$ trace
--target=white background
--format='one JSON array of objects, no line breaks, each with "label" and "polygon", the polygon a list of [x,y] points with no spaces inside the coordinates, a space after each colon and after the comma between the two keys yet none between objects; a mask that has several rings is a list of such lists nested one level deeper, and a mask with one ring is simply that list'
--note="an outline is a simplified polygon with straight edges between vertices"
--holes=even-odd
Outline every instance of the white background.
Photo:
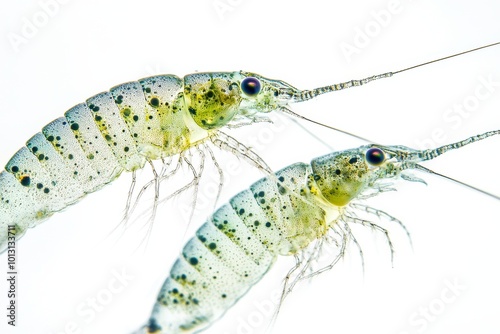
[{"label": "white background", "polygon": [[[67,1],[44,23],[43,9],[37,0],[1,3],[0,100],[0,162],[4,165],[23,143],[52,119],[62,116],[65,110],[99,92],[120,83],[163,72],[183,75],[197,71],[221,71],[246,70],[286,81],[299,88],[312,88],[398,69],[500,40],[499,3],[494,1],[400,1],[400,9],[380,31],[370,30],[369,42],[349,62],[341,50],[342,42],[353,45],[357,30],[380,28],[372,14],[388,8],[389,1],[197,1]],[[498,333],[500,279],[497,264],[500,207],[497,201],[469,189],[429,175],[422,175],[430,185],[399,183],[399,193],[385,194],[368,203],[401,219],[411,231],[414,245],[413,252],[399,227],[391,229],[397,253],[393,269],[384,239],[368,230],[361,236],[366,264],[364,276],[355,248],[337,267],[309,283],[301,284],[286,302],[272,332],[402,333]],[[187,220],[179,208],[191,202],[190,193],[162,206],[146,249],[139,246],[146,230],[119,231],[107,236],[120,220],[131,176],[123,175],[120,179],[27,233],[18,244],[18,316],[16,329],[6,325],[6,274],[0,274],[0,333],[129,333],[146,322],[157,292],[184,242],[213,210],[213,203],[200,205],[187,233]],[[398,144],[416,147],[442,129],[442,137],[433,140],[436,146],[500,127],[500,87],[465,118],[461,116],[459,125],[443,118],[448,109],[473,97],[482,77],[500,81],[500,46],[411,71],[359,88],[327,95],[292,108],[301,114],[384,144]],[[329,149],[292,124],[277,129],[270,141],[268,124],[230,132],[246,144],[252,135],[261,138],[254,147],[273,169],[327,153]],[[499,195],[499,138],[493,138],[439,158],[426,166]],[[293,262],[283,257],[258,286],[205,333],[264,333],[270,316],[263,316],[255,305],[267,300]],[[228,177],[221,200],[226,200],[262,175],[242,163],[237,176]],[[337,151],[365,143],[312,125],[306,125]],[[115,272],[126,271],[132,279],[109,299],[102,299]],[[38,17],[38,30],[16,49],[9,40],[15,34],[22,36],[22,27]],[[77,309],[89,310],[87,299],[100,296],[105,305],[91,320]],[[189,174],[180,175],[163,187],[165,194],[176,188]],[[207,163],[205,181],[212,184],[217,171]],[[219,164],[239,163],[235,157],[219,153]],[[447,282],[456,282],[465,287],[456,294],[447,291]],[[202,185],[201,197],[213,199],[214,195]],[[446,303],[441,300],[442,290],[455,301]],[[431,321],[418,315],[430,307]],[[230,6],[223,13],[216,11],[215,4]],[[1,255],[0,268],[6,268],[6,255]]]}]

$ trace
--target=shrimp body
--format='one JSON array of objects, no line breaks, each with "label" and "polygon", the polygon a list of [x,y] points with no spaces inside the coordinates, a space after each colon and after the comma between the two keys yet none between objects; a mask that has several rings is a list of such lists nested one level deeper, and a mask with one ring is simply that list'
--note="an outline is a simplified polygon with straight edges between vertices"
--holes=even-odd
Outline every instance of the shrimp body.
[{"label": "shrimp body", "polygon": [[[362,207],[368,212],[378,212],[374,208],[358,205],[355,200],[370,197],[382,191],[388,180],[399,178],[411,181],[422,181],[403,172],[410,169],[428,171],[417,163],[432,159],[445,152],[500,133],[496,130],[433,150],[418,151],[402,146],[384,146],[368,145],[353,149],[333,153],[313,159],[310,164],[296,163],[258,181],[223,205],[198,229],[195,236],[187,242],[171,270],[160,291],[147,326],[139,330],[140,333],[194,333],[203,330],[218,318],[264,276],[279,255],[296,255],[309,250],[314,241],[324,239],[332,229],[344,239],[352,236],[347,223],[358,223],[355,215],[351,216],[348,212]],[[378,225],[366,221],[362,223],[377,229]]]},{"label": "shrimp body", "polygon": [[143,168],[145,162],[179,154],[209,140],[223,148],[224,138],[219,137],[219,130],[226,126],[241,126],[256,122],[256,114],[285,109],[289,103],[303,101],[327,91],[301,91],[281,81],[269,79],[246,72],[191,73],[182,79],[173,75],[160,75],[122,84],[94,96],[68,110],[64,116],[53,121],[32,137],[7,163],[0,175],[0,252],[5,250],[7,243],[7,230],[18,239],[29,229],[55,213],[78,201],[87,194],[95,191],[114,180],[124,171],[130,172]]},{"label": "shrimp body", "polygon": [[149,333],[190,333],[198,331],[207,326],[218,318],[259,280],[263,277],[279,255],[289,255],[294,254],[306,247],[314,240],[322,237],[328,231],[326,211],[321,207],[319,198],[307,190],[308,176],[312,174],[311,165],[298,163],[281,170],[275,174],[279,187],[273,177],[264,178],[256,182],[248,189],[233,197],[229,203],[218,209],[185,246],[180,257],[173,266],[170,273],[162,288],[154,308],[149,325]]}]

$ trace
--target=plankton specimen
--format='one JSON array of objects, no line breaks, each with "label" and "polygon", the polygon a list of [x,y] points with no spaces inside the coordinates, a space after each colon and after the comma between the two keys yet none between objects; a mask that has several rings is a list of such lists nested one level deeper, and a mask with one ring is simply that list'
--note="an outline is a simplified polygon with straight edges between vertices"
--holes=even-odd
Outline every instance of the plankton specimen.
[{"label": "plankton specimen", "polygon": [[[296,163],[260,180],[230,199],[229,203],[219,208],[185,245],[180,256],[174,264],[160,291],[149,322],[141,333],[156,334],[197,333],[209,326],[220,317],[257,282],[265,275],[279,256],[295,256],[296,266],[286,275],[281,301],[290,293],[297,282],[314,276],[330,269],[344,256],[351,243],[355,244],[362,255],[361,247],[353,231],[353,226],[358,225],[370,228],[386,237],[392,260],[394,249],[387,229],[377,224],[374,218],[386,219],[401,226],[409,234],[402,222],[390,214],[367,205],[363,202],[384,192],[395,190],[393,181],[400,179],[412,182],[425,182],[417,176],[407,173],[411,170],[434,173],[420,163],[435,158],[451,150],[500,134],[500,129],[471,137],[461,141],[434,149],[417,150],[402,146],[382,146],[373,144],[333,153],[313,159],[310,164]],[[333,243],[339,252],[330,259],[331,263],[321,268],[314,267],[325,243]],[[358,212],[372,218],[361,218]]]},{"label": "plankton specimen", "polygon": [[[184,163],[190,164],[186,151],[210,142],[215,146],[230,152],[269,172],[269,168],[252,150],[219,130],[224,127],[238,127],[267,120],[260,115],[276,110],[294,114],[287,108],[290,103],[306,101],[322,94],[360,85],[381,78],[390,77],[391,73],[305,91],[299,90],[282,81],[269,79],[256,74],[241,72],[199,73],[188,75],[181,79],[173,75],[154,76],[116,86],[105,92],[96,95],[68,110],[64,116],[51,122],[26,142],[26,146],[22,148],[9,160],[0,176],[0,250],[5,250],[7,237],[7,226],[14,226],[16,239],[23,235],[29,227],[33,227],[53,214],[78,201],[87,194],[95,191],[114,180],[124,171],[133,172],[144,167],[146,162],[178,155],[178,164]],[[154,178],[157,189],[164,174]],[[198,184],[197,171],[193,170],[194,184]]]},{"label": "plankton specimen", "polygon": [[[205,149],[214,158],[209,144],[232,153],[270,174],[271,170],[263,160],[247,146],[223,132],[222,128],[235,128],[270,120],[264,115],[272,111],[278,111],[302,118],[289,109],[290,104],[306,101],[323,94],[363,85],[378,79],[387,78],[410,69],[500,44],[499,42],[401,70],[308,90],[300,90],[280,80],[269,79],[254,73],[241,71],[231,72],[198,73],[187,75],[182,79],[174,75],[160,75],[122,84],[111,88],[109,92],[100,93],[69,109],[64,116],[51,122],[27,141],[25,145],[8,161],[0,175],[0,252],[7,248],[7,231],[18,239],[31,227],[35,226],[54,214],[77,202],[87,194],[94,192],[116,179],[123,171],[134,173],[124,220],[128,219],[132,194],[135,183],[135,172],[148,163],[153,166],[154,180],[142,188],[137,198],[154,182],[155,188],[155,197],[151,219],[153,221],[158,203],[160,183],[168,178],[185,162],[193,171],[193,181],[185,188],[194,187],[196,192],[203,169],[205,154],[199,148]],[[165,175],[166,169],[157,174],[151,161],[177,156],[177,164],[172,173]],[[188,154],[191,150],[200,155],[202,162],[198,169],[192,165]]]},{"label": "plankton specimen", "polygon": [[[197,13],[190,10],[188,25],[185,20],[188,15],[172,15],[167,21],[164,13],[178,13],[170,8],[152,11],[150,6],[136,5],[145,9],[144,16],[149,21],[144,24],[138,23],[143,10],[138,9],[124,21],[123,11],[128,5],[116,10],[101,10],[106,6],[116,6],[112,2],[93,8],[94,13],[85,13],[87,5],[71,2],[60,11],[16,57],[18,61],[3,62],[5,66],[13,69],[11,75],[3,76],[6,82],[3,102],[13,101],[1,112],[2,124],[8,131],[2,131],[2,167],[24,142],[12,142],[28,139],[50,120],[62,115],[67,108],[95,93],[121,82],[160,73],[190,73],[196,70],[205,71],[247,68],[271,77],[282,78],[301,87],[313,87],[329,83],[330,78],[339,81],[353,77],[359,78],[402,66],[381,67],[373,56],[380,55],[392,61],[401,60],[408,64],[434,58],[433,51],[446,55],[480,44],[479,38],[487,39],[486,29],[467,32],[476,40],[466,42],[465,34],[455,33],[463,44],[459,44],[449,34],[447,39],[435,34],[440,40],[438,44],[424,36],[413,53],[414,59],[407,53],[396,53],[408,45],[397,39],[387,39],[383,32],[380,36],[385,42],[375,40],[348,66],[335,50],[339,40],[346,40],[353,25],[359,24],[356,20],[339,25],[335,16],[346,16],[345,9],[337,10],[335,2],[323,2],[320,11],[328,15],[324,28],[314,25],[295,34],[282,33],[286,17],[275,17],[264,24],[253,24],[253,36],[269,36],[254,41],[246,34],[242,42],[240,29],[244,22],[257,22],[255,17],[241,18],[255,4],[245,3],[227,15],[226,26],[234,29],[225,29],[227,41],[240,41],[227,48],[222,43],[226,40],[217,38],[219,31],[205,32],[200,39],[186,36],[196,36],[215,19],[204,11],[201,19],[193,19]],[[85,201],[61,214],[55,215],[43,227],[32,230],[18,245],[25,268],[22,276],[19,299],[22,309],[18,330],[48,334],[79,332],[71,329],[70,323],[75,322],[84,333],[98,333],[112,327],[108,332],[128,332],[115,330],[115,326],[126,326],[125,322],[137,318],[128,329],[134,329],[148,317],[133,308],[142,302],[144,312],[148,312],[156,291],[147,298],[142,286],[151,286],[151,290],[157,290],[161,282],[152,285],[147,279],[156,276],[161,280],[166,273],[153,273],[153,265],[138,265],[139,269],[134,268],[132,262],[121,261],[117,249],[107,243],[99,245],[111,247],[98,253],[95,240],[102,239],[98,232],[108,232],[110,224],[117,223],[126,198],[130,173],[123,173],[128,174],[113,182],[113,187],[107,187],[88,197]],[[406,114],[418,121],[439,113],[441,106],[429,96],[431,83],[447,79],[439,67],[429,67],[434,73],[416,71],[409,75],[399,77],[381,84],[352,91],[361,95],[345,104],[340,103],[352,93],[348,90],[330,99],[325,97],[315,102],[294,106],[302,115],[313,116],[328,115],[332,119],[322,122],[339,127],[337,121],[347,122],[351,131],[381,142],[396,142],[403,139],[397,131],[409,127]],[[91,29],[100,29],[97,21],[106,22],[115,15],[117,20],[108,24],[114,36],[84,32],[87,36],[77,36],[63,18],[72,15],[72,11],[78,11],[73,20],[78,22],[78,17],[97,18]],[[421,100],[426,100],[425,115],[408,111],[403,103],[397,106],[399,117],[388,116],[390,108],[385,102],[410,91]],[[123,291],[115,295],[110,303],[99,294],[112,277],[111,270],[121,272],[122,265],[134,278]],[[170,244],[168,251],[154,252],[151,242],[148,247],[155,260],[154,267],[168,270],[168,255],[180,249]],[[404,16],[407,12],[392,21],[391,30],[407,33],[419,26]],[[181,233],[169,230],[177,239],[181,238],[187,219],[177,220],[170,216],[171,209],[168,216],[157,219],[156,227],[181,225]],[[93,319],[78,308],[90,297],[97,297],[100,306]],[[276,145],[286,136],[281,136],[265,149],[278,158],[291,145]],[[373,101],[369,108],[358,108],[356,102],[377,91],[381,101]],[[357,108],[370,116],[381,116],[378,122],[367,122],[365,118],[353,117]],[[303,159],[303,146],[294,146],[295,154],[288,154],[292,161]],[[458,75],[467,65],[460,61],[449,63]],[[448,82],[435,90],[447,90],[461,97],[462,91],[450,87]],[[73,55],[69,50],[79,43],[88,51]],[[223,129],[228,134],[237,138],[247,147],[251,147],[245,137]],[[195,50],[211,50],[208,46],[218,45],[227,51],[221,52],[199,52]],[[294,24],[303,18],[306,7],[297,1],[301,14],[293,18]],[[334,145],[357,146],[334,140],[327,135],[322,138]],[[418,80],[419,89],[409,88],[404,79]],[[385,129],[368,135],[364,128],[367,123],[372,123],[372,129]],[[127,294],[133,292],[134,285],[141,285],[140,293],[130,298]],[[269,166],[275,168],[285,165],[265,158]],[[438,103],[447,103],[452,97],[442,94]],[[160,190],[162,194],[170,193],[169,184],[165,183]],[[147,35],[138,26],[156,28],[156,35],[151,29]],[[175,32],[183,26],[183,34],[165,34],[165,30]],[[421,128],[423,137],[432,129],[430,125]],[[137,246],[135,239],[120,255]],[[473,62],[486,64],[485,59],[472,57]],[[143,58],[133,53],[134,46],[144,54]],[[60,33],[66,31],[72,42],[66,41]],[[92,38],[91,47],[82,43],[87,37]],[[467,130],[464,122],[461,133],[480,133]],[[144,52],[144,45],[155,47],[151,52]],[[285,2],[288,11],[294,8],[293,2]],[[183,3],[155,1],[157,5]],[[241,131],[261,129],[257,124]],[[70,73],[68,77],[58,75],[59,71]],[[363,12],[361,5],[356,4],[356,12]],[[279,2],[265,3],[266,9]],[[460,80],[466,87],[469,81],[464,78]],[[292,132],[295,138],[307,137]],[[17,17],[9,11],[9,20]],[[17,18],[26,15],[31,13],[20,12]],[[447,19],[446,29],[453,31]],[[400,26],[407,21],[410,29]],[[351,70],[358,70],[360,74],[352,75]],[[221,167],[227,163],[223,160],[218,160]],[[149,66],[159,69],[144,71]],[[91,306],[87,305],[84,311],[93,310]],[[423,73],[427,73],[424,81],[420,81]],[[111,46],[107,50],[100,42]],[[225,177],[225,185],[232,185]],[[344,68],[346,73],[335,73]],[[212,210],[202,212],[204,217]],[[152,20],[154,14],[162,16]],[[373,65],[375,70],[364,68]],[[120,50],[118,54],[113,53],[113,49]],[[134,29],[140,35],[134,37]],[[226,1],[235,6],[236,2]],[[268,64],[270,68],[260,68]]]}]

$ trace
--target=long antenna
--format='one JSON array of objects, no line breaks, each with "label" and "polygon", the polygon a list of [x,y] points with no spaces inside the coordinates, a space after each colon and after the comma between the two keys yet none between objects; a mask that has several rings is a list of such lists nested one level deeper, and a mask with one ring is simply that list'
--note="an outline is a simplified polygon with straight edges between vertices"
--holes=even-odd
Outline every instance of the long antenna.
[{"label": "long antenna", "polygon": [[342,90],[353,87],[363,85],[376,80],[391,77],[396,74],[427,65],[462,55],[483,49],[498,45],[500,45],[500,42],[496,42],[491,44],[479,47],[444,57],[416,65],[393,72],[389,72],[377,75],[375,75],[359,80],[352,80],[345,82],[326,86],[309,90],[300,91],[296,92],[294,97],[297,102],[304,101],[311,99],[323,94],[335,91]]},{"label": "long antenna", "polygon": [[479,47],[465,51],[448,56],[444,57],[434,60],[426,62],[413,66],[394,72],[390,72],[392,73],[392,75],[406,71],[416,68],[420,67],[437,62],[455,57],[469,53],[479,50],[498,45],[500,44],[500,42],[496,42],[491,44],[480,47]]},{"label": "long antenna", "polygon": [[[357,86],[360,86],[375,80],[391,77],[397,74],[413,69],[431,64],[483,49],[495,46],[500,45],[500,42],[495,42],[490,44],[468,50],[444,57],[429,61],[392,72],[375,75],[359,80],[352,80],[342,83],[322,87],[311,90],[306,90],[298,92],[294,96],[297,101],[304,101],[329,92],[341,90]],[[330,126],[298,114],[287,108],[282,108],[281,111],[292,116],[347,135],[369,143],[378,144],[365,138],[343,130]],[[478,191],[499,201],[500,197],[471,185],[439,173],[435,172],[420,165],[416,168],[442,177],[456,183]],[[321,141],[325,146],[330,147],[330,146],[321,140]],[[296,122],[301,128],[306,129],[297,122]]]}]

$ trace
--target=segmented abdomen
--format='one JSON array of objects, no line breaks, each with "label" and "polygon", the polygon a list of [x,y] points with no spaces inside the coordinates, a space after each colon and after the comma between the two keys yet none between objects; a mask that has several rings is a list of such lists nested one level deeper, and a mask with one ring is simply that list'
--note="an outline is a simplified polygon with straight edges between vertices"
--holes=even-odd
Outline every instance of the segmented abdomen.
[{"label": "segmented abdomen", "polygon": [[154,159],[182,152],[189,147],[190,133],[197,130],[184,106],[183,83],[181,79],[175,76],[156,76],[112,87],[111,91],[98,94],[68,110],[63,117],[57,119],[46,125],[41,132],[33,136],[10,160],[0,174],[0,252],[5,249],[7,237],[7,225],[14,225],[17,239],[28,229],[54,213],[77,201],[86,194],[94,191],[118,177],[123,170],[132,171],[143,167],[146,159]]},{"label": "segmented abdomen", "polygon": [[312,241],[326,233],[325,213],[317,203],[315,197],[306,190],[307,175],[311,173],[310,166],[302,163],[292,165],[277,172],[275,177],[264,178],[253,184],[250,188],[233,197],[230,202],[216,211],[211,218],[196,232],[196,236],[189,240],[183,249],[182,255],[175,263],[158,296],[148,327],[148,333],[194,333],[204,328],[220,317],[225,311],[247,292],[250,287],[263,277],[278,255],[291,255],[308,246]]}]

